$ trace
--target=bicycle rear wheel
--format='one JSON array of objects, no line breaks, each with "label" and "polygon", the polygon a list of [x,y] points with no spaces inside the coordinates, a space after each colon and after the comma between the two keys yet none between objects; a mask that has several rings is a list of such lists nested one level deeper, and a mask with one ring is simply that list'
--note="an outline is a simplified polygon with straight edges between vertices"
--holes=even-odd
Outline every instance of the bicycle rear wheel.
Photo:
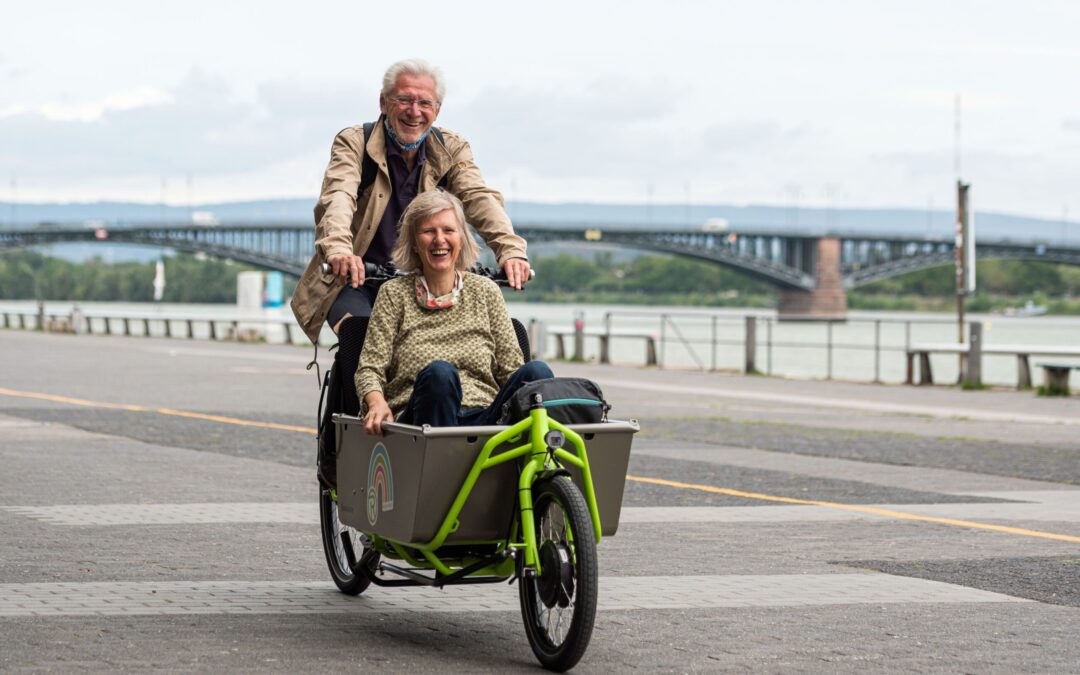
[{"label": "bicycle rear wheel", "polygon": [[576,486],[564,475],[533,486],[533,507],[541,570],[541,575],[526,574],[519,585],[522,613],[530,645],[541,664],[548,669],[561,672],[573,667],[582,657],[590,640],[595,620],[598,578],[594,529],[585,500]]},{"label": "bicycle rear wheel", "polygon": [[[351,595],[362,593],[370,584],[370,579],[362,573],[353,569],[350,560],[350,553],[357,566],[364,552],[364,548],[360,533],[353,528],[342,524],[339,519],[337,503],[328,489],[322,488],[320,492],[320,521],[324,551],[329,569],[334,582],[342,592]],[[346,544],[349,548],[347,554]]]}]

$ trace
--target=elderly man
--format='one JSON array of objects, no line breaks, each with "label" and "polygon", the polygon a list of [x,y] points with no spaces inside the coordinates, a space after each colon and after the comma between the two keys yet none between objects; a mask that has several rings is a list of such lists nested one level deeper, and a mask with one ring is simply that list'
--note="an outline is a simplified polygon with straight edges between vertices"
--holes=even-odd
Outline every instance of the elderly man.
[{"label": "elderly man", "polygon": [[[379,102],[381,114],[377,122],[344,129],[335,137],[316,210],[316,253],[300,280],[292,300],[293,313],[309,338],[316,343],[324,320],[336,331],[343,320],[350,316],[369,316],[374,299],[371,290],[364,286],[364,262],[387,263],[396,238],[398,220],[412,199],[422,192],[441,187],[461,199],[467,220],[492,248],[512,287],[520,289],[531,274],[524,240],[515,234],[499,193],[485,185],[468,143],[459,135],[433,126],[441,109],[445,88],[441,72],[418,58],[392,64],[384,76]],[[331,272],[325,275],[320,269],[323,262],[330,264]]]}]

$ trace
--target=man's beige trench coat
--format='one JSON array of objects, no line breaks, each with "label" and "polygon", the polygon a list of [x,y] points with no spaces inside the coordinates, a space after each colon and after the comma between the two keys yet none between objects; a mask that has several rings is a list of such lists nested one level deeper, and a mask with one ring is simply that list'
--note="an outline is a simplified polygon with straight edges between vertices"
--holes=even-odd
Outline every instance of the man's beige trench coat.
[{"label": "man's beige trench coat", "polygon": [[[391,194],[391,187],[386,158],[385,132],[380,117],[365,147],[362,125],[346,128],[335,137],[319,200],[314,210],[316,226],[316,252],[299,281],[291,302],[291,307],[298,322],[312,342],[316,342],[330,308],[342,288],[335,276],[321,273],[320,265],[328,255],[344,253],[364,255],[382,218]],[[466,140],[450,131],[440,128],[442,140],[433,132],[426,139],[426,159],[419,179],[418,194],[432,189],[446,176],[445,189],[463,201],[466,219],[493,250],[500,265],[508,258],[526,257],[526,242],[515,235],[500,193],[486,186]],[[363,154],[366,150],[378,169],[374,183],[357,199]]]}]

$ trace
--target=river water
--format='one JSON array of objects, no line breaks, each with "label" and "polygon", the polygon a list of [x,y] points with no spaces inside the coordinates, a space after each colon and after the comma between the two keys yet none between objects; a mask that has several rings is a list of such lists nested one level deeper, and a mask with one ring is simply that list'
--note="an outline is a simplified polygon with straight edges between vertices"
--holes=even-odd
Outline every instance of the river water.
[{"label": "river water", "polygon": [[[644,339],[616,336],[629,332],[651,334],[657,341],[658,358],[665,367],[742,371],[745,357],[746,317],[756,317],[756,367],[761,372],[803,379],[831,378],[855,381],[903,382],[906,377],[906,346],[910,344],[957,342],[958,331],[956,315],[927,313],[851,311],[845,322],[777,321],[775,310],[546,304],[511,304],[511,314],[525,322],[533,318],[544,321],[548,327],[570,330],[576,318],[582,318],[587,332],[605,330],[609,324],[612,332],[611,360],[618,363],[644,364],[645,352]],[[983,322],[984,345],[1044,345],[1080,347],[1080,317],[1012,317],[974,314],[965,320]],[[983,381],[989,384],[1015,385],[1017,381],[1017,359],[1010,355],[983,355]],[[935,382],[955,382],[958,377],[958,356],[942,354],[931,356]],[[585,358],[592,361],[598,357],[599,339],[585,338]],[[1043,361],[1080,363],[1080,359],[1046,357]],[[554,339],[549,336],[546,354],[554,354]],[[572,351],[572,339],[565,339],[567,352]],[[1040,362],[1039,357],[1031,357],[1032,366]],[[1033,366],[1032,377],[1041,377]]]},{"label": "river water", "polygon": [[[609,325],[614,337],[611,344],[611,361],[623,364],[645,364],[645,339],[624,334],[649,335],[656,341],[657,355],[664,368],[742,371],[745,355],[746,316],[756,317],[756,367],[761,372],[795,378],[903,382],[906,375],[905,346],[910,344],[954,342],[958,339],[955,314],[851,311],[846,322],[779,322],[773,309],[698,309],[681,307],[509,302],[510,314],[527,325],[532,321],[542,322],[548,332],[544,356],[555,357],[555,331],[569,331],[577,319],[582,320],[587,333],[604,331]],[[985,345],[1015,345],[1080,346],[1080,317],[1012,317],[974,314],[966,319],[983,323]],[[222,320],[251,316],[231,305],[191,304],[95,303],[78,303],[86,313],[146,313],[163,317],[220,316]],[[1017,378],[1016,358],[1010,355],[983,355],[983,379],[987,384],[1015,385]],[[942,354],[931,357],[935,382],[955,382],[958,375],[958,357]],[[590,336],[585,338],[585,360],[597,360],[600,340]],[[1,301],[0,309],[28,310],[36,307],[33,301]],[[1042,361],[1080,363],[1080,359],[1034,356],[1032,377],[1041,377],[1034,365]],[[71,302],[47,302],[48,312],[69,313]],[[291,316],[288,307],[263,310],[265,315]],[[282,342],[285,334],[279,329],[268,334],[268,342]],[[209,333],[205,327],[196,327],[196,337]],[[568,354],[574,341],[565,339]],[[323,341],[333,343],[327,330]]]}]

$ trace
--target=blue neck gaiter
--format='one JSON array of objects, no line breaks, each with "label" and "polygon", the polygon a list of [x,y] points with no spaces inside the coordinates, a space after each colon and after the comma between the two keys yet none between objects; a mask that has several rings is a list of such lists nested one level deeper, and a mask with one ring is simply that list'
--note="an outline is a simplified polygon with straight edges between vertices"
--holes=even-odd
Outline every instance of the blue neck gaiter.
[{"label": "blue neck gaiter", "polygon": [[397,137],[389,123],[388,118],[384,117],[384,127],[388,137],[403,151],[410,152],[417,149],[423,144],[431,130],[430,127],[416,142],[409,144],[404,143]]}]

